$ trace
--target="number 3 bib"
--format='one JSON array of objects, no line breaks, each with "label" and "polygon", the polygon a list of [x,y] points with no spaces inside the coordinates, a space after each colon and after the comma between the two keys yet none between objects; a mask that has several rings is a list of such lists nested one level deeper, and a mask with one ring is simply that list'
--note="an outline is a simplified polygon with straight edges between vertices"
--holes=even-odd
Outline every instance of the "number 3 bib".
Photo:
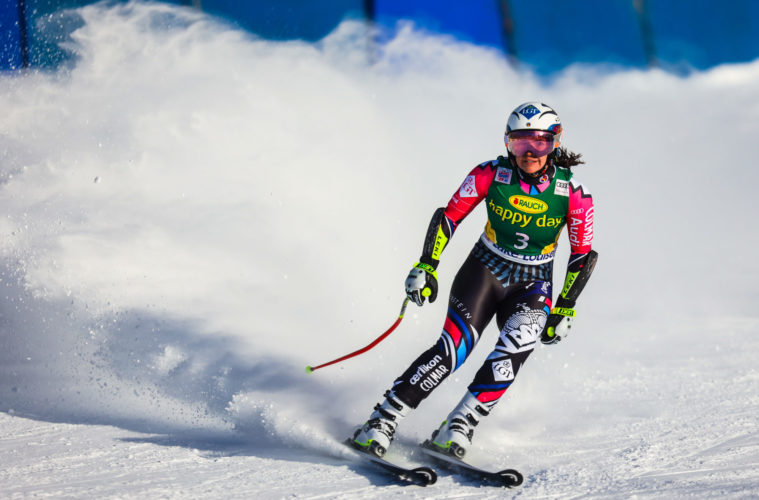
[{"label": "number 3 bib", "polygon": [[[573,173],[566,168],[556,168],[556,173],[547,188],[540,192],[535,188],[520,182],[519,175],[512,166],[508,165],[507,160],[500,164],[486,196],[488,220],[482,240],[492,250],[510,260],[530,264],[538,264],[551,261],[555,256],[558,238],[566,222],[569,203],[569,183]],[[531,192],[526,194],[525,189]]]}]

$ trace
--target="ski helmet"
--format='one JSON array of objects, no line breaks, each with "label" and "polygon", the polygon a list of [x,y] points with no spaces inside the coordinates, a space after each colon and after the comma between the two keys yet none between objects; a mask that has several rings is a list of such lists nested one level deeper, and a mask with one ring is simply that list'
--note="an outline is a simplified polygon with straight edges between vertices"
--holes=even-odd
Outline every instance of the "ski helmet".
[{"label": "ski helmet", "polygon": [[[504,136],[505,145],[509,151],[513,153],[512,148],[510,148],[510,135],[515,132],[524,131],[548,132],[553,139],[553,147],[549,146],[550,151],[543,151],[537,156],[542,156],[549,153],[560,146],[563,129],[560,118],[556,111],[549,106],[543,103],[533,101],[524,103],[516,107],[508,118],[506,130]],[[517,133],[512,136],[516,139],[521,134]]]}]

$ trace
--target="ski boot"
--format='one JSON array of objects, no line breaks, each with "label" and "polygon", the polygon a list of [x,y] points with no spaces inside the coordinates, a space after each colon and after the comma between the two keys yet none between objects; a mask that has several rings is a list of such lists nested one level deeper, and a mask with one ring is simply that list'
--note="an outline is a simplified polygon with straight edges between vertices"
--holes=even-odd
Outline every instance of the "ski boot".
[{"label": "ski boot", "polygon": [[375,455],[379,457],[383,457],[392,441],[398,423],[411,411],[411,407],[401,402],[391,390],[384,393],[386,399],[382,404],[378,404],[374,407],[374,411],[364,425],[355,432],[353,439],[353,445],[358,449]]},{"label": "ski boot", "polygon": [[460,459],[463,459],[466,453],[466,448],[471,445],[474,429],[481,419],[490,413],[471,393],[467,393],[442,424],[438,430],[434,431],[429,442],[432,448]]}]

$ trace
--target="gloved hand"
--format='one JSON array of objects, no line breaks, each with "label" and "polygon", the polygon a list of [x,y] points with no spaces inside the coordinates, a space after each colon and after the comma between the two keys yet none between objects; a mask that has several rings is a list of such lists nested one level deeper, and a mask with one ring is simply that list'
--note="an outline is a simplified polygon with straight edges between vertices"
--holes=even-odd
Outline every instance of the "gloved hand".
[{"label": "gloved hand", "polygon": [[558,342],[563,338],[567,336],[571,328],[572,320],[576,316],[576,312],[573,308],[565,307],[556,307],[551,310],[544,329],[541,335],[541,342],[544,344],[553,344]]},{"label": "gloved hand", "polygon": [[429,298],[430,303],[435,302],[437,295],[438,287],[436,271],[431,265],[419,262],[411,270],[405,282],[405,288],[407,297],[419,306],[423,305],[425,298]]}]

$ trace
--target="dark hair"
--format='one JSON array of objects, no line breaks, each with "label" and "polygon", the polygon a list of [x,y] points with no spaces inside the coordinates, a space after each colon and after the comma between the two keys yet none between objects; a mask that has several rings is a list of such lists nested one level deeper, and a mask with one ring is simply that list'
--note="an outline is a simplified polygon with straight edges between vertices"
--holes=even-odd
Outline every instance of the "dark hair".
[{"label": "dark hair", "polygon": [[559,167],[570,168],[577,165],[586,163],[582,159],[582,154],[569,151],[564,147],[559,147],[552,153],[553,157],[554,164]]}]

